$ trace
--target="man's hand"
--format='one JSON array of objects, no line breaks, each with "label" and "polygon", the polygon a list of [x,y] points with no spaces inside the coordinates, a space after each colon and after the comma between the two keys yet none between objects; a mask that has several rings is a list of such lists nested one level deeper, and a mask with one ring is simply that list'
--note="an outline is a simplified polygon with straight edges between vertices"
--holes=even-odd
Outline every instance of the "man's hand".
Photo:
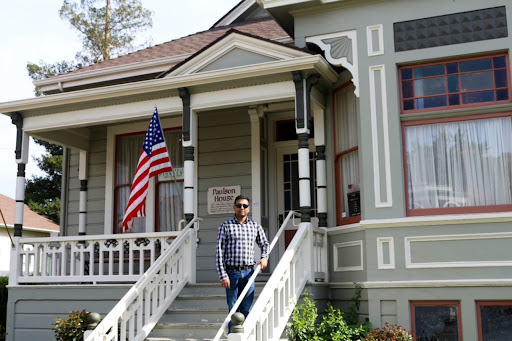
[{"label": "man's hand", "polygon": [[267,267],[268,263],[268,259],[266,258],[261,258],[259,262],[258,261],[258,265],[261,265],[261,270],[263,270]]},{"label": "man's hand", "polygon": [[230,280],[231,279],[227,278],[221,281],[221,283],[222,287],[226,289],[229,289],[230,287]]}]

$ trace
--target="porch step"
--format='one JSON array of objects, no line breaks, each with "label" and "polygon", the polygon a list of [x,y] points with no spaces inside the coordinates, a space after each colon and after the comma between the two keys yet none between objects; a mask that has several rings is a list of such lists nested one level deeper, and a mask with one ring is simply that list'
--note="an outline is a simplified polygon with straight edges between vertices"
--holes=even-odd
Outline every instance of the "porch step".
[{"label": "porch step", "polygon": [[[191,284],[187,285],[159,321],[146,340],[151,341],[211,341],[217,333],[228,313],[225,293],[225,289],[220,286],[220,283],[207,283]],[[255,300],[263,288],[265,283],[257,282],[255,292]],[[225,336],[222,340],[228,340]]]}]

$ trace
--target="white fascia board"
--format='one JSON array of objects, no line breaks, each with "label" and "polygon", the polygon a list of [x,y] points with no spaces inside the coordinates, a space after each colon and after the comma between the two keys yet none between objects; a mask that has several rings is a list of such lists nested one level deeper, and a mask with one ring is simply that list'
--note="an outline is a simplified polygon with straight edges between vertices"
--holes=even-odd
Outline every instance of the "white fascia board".
[{"label": "white fascia board", "polygon": [[313,70],[317,72],[328,82],[333,83],[338,79],[338,75],[321,55],[310,55],[303,57],[226,69],[212,71],[195,74],[151,80],[137,82],[84,90],[45,96],[22,100],[0,103],[0,112],[6,114],[19,111],[25,111],[41,109],[63,105],[78,103],[82,103],[133,95],[137,95],[186,87],[211,84],[219,82],[232,81],[255,77],[280,74],[294,71]]},{"label": "white fascia board", "polygon": [[259,4],[263,6],[265,9],[291,5],[309,2],[313,2],[313,0],[257,0]]},{"label": "white fascia board", "polygon": [[211,47],[183,65],[172,71],[167,77],[190,74],[194,73],[210,64],[217,59],[221,57],[234,49],[239,48],[257,54],[272,58],[278,60],[285,60],[305,56],[309,56],[310,54],[296,49],[266,41],[249,37],[245,35],[236,33],[232,33]]},{"label": "white fascia board", "polygon": [[57,90],[61,87],[67,88],[79,86],[116,79],[134,77],[146,74],[163,72],[180,62],[191,56],[193,54],[184,54],[182,55],[157,59],[141,62],[133,63],[87,71],[66,74],[32,82],[44,92],[47,91]]},{"label": "white fascia board", "polygon": [[219,27],[226,26],[231,24],[250,8],[256,1],[254,0],[246,0],[240,5],[227,15],[213,27]]}]

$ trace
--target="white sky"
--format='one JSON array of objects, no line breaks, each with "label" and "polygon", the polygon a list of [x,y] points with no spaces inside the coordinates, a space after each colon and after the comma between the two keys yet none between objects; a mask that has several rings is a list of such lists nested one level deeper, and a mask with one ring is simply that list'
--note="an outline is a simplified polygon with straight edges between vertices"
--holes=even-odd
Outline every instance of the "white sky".
[{"label": "white sky", "polygon": [[[25,0],[23,1],[4,1],[0,13],[0,103],[34,97],[32,81],[26,70],[27,61],[37,63],[43,59],[47,64],[63,60],[73,60],[76,52],[81,51],[81,40],[68,23],[60,19],[58,12],[64,0]],[[206,30],[238,3],[241,0],[142,0],[143,6],[154,12],[153,21],[153,29],[148,33],[152,38],[154,44],[158,44],[201,31]],[[15,148],[16,130],[8,116],[0,114],[0,193],[15,198],[15,186],[17,169],[14,152]],[[31,178],[33,174],[42,175],[32,157],[27,165],[26,174],[27,178]],[[31,142],[30,153],[37,156],[45,149]]]}]

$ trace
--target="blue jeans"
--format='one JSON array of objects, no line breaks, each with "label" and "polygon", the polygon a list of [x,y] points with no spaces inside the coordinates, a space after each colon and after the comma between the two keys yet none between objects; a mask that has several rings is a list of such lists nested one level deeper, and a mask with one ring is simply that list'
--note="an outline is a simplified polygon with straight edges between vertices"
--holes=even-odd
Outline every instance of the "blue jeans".
[{"label": "blue jeans", "polygon": [[[227,303],[230,311],[235,304],[239,296],[244,289],[248,281],[254,272],[254,269],[241,270],[243,271],[235,270],[226,270],[230,280],[230,288],[226,289],[226,293]],[[253,282],[250,287],[245,297],[240,305],[237,310],[237,312],[241,312],[246,318],[252,307],[254,297],[255,283]],[[229,330],[231,330],[232,323],[229,321]]]}]

